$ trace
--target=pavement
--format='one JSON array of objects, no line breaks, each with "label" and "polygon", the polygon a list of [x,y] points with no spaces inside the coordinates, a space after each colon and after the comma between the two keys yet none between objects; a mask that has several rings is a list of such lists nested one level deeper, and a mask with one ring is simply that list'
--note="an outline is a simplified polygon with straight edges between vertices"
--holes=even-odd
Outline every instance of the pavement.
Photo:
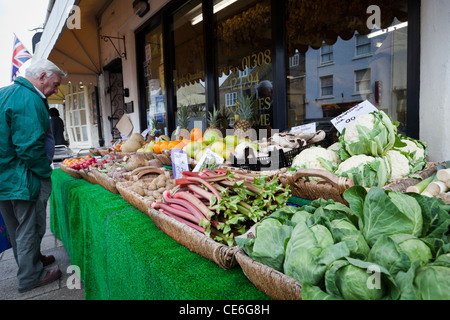
[{"label": "pavement", "polygon": [[17,274],[18,267],[13,255],[12,248],[0,254],[0,300],[85,300],[84,295],[84,285],[76,276],[71,269],[67,270],[71,265],[69,256],[61,241],[54,236],[50,230],[49,208],[47,208],[47,230],[45,235],[41,244],[41,252],[45,255],[54,255],[56,260],[52,265],[46,267],[47,271],[59,267],[62,273],[62,275],[60,279],[46,285],[21,294],[18,291],[16,274]]}]

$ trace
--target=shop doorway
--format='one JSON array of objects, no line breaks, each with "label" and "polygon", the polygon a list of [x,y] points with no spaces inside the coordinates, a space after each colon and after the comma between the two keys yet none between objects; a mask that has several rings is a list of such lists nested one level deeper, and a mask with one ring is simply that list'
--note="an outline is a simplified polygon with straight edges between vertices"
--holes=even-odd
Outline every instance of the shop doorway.
[{"label": "shop doorway", "polygon": [[121,58],[117,58],[111,62],[104,68],[109,74],[109,86],[107,90],[110,100],[111,112],[111,116],[108,117],[109,122],[110,120],[111,133],[113,139],[121,139],[121,133],[117,128],[117,124],[125,113],[124,102],[124,87],[123,82],[122,63]]}]

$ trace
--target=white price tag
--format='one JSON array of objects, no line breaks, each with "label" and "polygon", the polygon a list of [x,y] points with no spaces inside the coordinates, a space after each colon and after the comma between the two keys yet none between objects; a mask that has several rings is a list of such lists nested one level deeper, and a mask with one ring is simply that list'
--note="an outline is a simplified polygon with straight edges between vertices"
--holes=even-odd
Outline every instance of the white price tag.
[{"label": "white price tag", "polygon": [[174,179],[177,179],[182,177],[182,173],[186,171],[189,171],[189,165],[188,156],[186,152],[182,150],[178,149],[172,149],[171,151],[172,167]]},{"label": "white price tag", "polygon": [[331,122],[338,131],[342,133],[343,129],[347,127],[347,125],[353,121],[359,116],[371,113],[379,110],[372,104],[367,100],[348,110],[337,117],[331,120]]},{"label": "white price tag", "polygon": [[194,169],[193,172],[199,172],[205,168],[210,168],[208,169],[214,170],[218,168],[223,164],[224,160],[222,156],[220,156],[209,149],[206,149],[205,153],[203,155],[198,163]]},{"label": "white price tag", "polygon": [[291,128],[290,133],[302,132],[305,133],[316,133],[317,129],[316,128],[316,122],[315,122]]}]

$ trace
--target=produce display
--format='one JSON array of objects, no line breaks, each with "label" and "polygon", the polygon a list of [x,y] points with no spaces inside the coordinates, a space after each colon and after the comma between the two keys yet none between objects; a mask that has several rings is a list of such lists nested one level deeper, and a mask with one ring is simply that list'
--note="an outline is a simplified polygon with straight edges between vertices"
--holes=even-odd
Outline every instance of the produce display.
[{"label": "produce display", "polygon": [[259,222],[254,231],[255,238],[237,238],[236,242],[254,260],[286,274],[302,283],[302,299],[307,300],[335,299],[356,300],[394,299],[450,299],[450,258],[449,247],[450,207],[439,199],[393,191],[386,191],[376,187],[367,190],[359,185],[345,191],[344,195],[349,203],[349,207],[331,200],[319,199],[299,208],[287,207],[276,210],[273,214]]},{"label": "produce display", "polygon": [[286,205],[289,195],[289,190],[284,188],[278,181],[276,177],[253,175],[248,175],[240,173],[233,173],[225,169],[218,169],[214,170],[204,169],[201,173],[184,172],[182,178],[176,179],[175,184],[180,188],[172,192],[166,190],[163,194],[164,202],[154,202],[152,207],[186,224],[210,237],[217,242],[230,246],[234,246],[234,238],[245,233],[257,222],[277,209]]},{"label": "produce display", "polygon": [[339,137],[339,141],[327,148],[320,147],[310,148],[303,151],[294,158],[290,172],[303,168],[318,168],[327,170],[338,176],[350,178],[356,185],[367,187],[383,187],[424,169],[428,166],[426,161],[428,148],[424,142],[407,137],[397,133],[397,127],[383,111],[376,111],[369,114],[359,116],[344,129]]},{"label": "produce display", "polygon": [[[437,165],[437,170],[431,177],[423,178],[418,173],[428,167],[427,158],[428,147],[425,143],[397,133],[397,127],[384,112],[378,111],[358,117],[345,128],[339,136],[339,141],[327,148],[316,144],[325,138],[325,132],[319,130],[315,133],[276,133],[267,139],[253,140],[248,135],[254,110],[252,100],[242,98],[237,105],[239,119],[234,126],[238,134],[221,137],[220,122],[230,116],[215,108],[208,116],[208,130],[187,129],[190,114],[187,108],[181,107],[176,117],[180,128],[172,140],[165,135],[145,137],[137,133],[131,135],[128,140],[117,142],[107,155],[80,157],[64,160],[63,165],[82,173],[95,172],[96,180],[108,179],[106,189],[116,193],[121,193],[124,199],[145,213],[159,211],[166,220],[168,216],[204,235],[227,248],[241,247],[251,259],[301,282],[302,299],[358,299],[450,299],[450,163]],[[184,171],[181,178],[174,179],[172,168],[161,157],[170,162],[172,149],[183,149],[191,161],[199,161],[208,149],[223,157],[225,164],[234,159],[241,161],[269,156],[272,151],[281,150],[285,152],[303,150],[292,159],[292,167],[263,172],[232,170],[226,167],[215,169],[201,168],[200,172]],[[319,185],[326,176],[304,177],[299,169],[321,169],[352,180],[343,193],[344,203],[315,197],[310,204],[298,207],[287,205],[294,187],[281,182],[286,173],[297,174],[301,182]],[[415,185],[401,191],[390,191],[383,187],[406,178],[418,179]],[[112,191],[111,184],[118,187]]]}]

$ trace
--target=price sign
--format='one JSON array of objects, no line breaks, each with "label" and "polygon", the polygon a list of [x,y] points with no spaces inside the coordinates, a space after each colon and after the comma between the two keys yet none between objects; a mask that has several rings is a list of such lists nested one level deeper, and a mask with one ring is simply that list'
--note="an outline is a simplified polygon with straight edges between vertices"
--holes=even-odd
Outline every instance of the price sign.
[{"label": "price sign", "polygon": [[193,172],[199,172],[201,171],[205,168],[210,168],[208,169],[214,170],[218,168],[223,164],[224,160],[224,158],[215,153],[211,150],[207,148],[205,152],[198,163],[194,169]]},{"label": "price sign", "polygon": [[188,156],[186,152],[182,150],[178,149],[172,149],[171,152],[172,167],[174,180],[182,177],[182,173],[186,171],[189,171],[189,165]]},{"label": "price sign", "polygon": [[350,123],[355,120],[359,116],[364,115],[379,110],[372,104],[367,100],[348,110],[337,117],[331,120],[331,122],[337,130],[341,133],[348,125]]},{"label": "price sign", "polygon": [[314,122],[312,123],[295,127],[294,127],[289,131],[292,133],[300,132],[307,133],[316,133],[317,129],[316,128],[316,122]]}]

